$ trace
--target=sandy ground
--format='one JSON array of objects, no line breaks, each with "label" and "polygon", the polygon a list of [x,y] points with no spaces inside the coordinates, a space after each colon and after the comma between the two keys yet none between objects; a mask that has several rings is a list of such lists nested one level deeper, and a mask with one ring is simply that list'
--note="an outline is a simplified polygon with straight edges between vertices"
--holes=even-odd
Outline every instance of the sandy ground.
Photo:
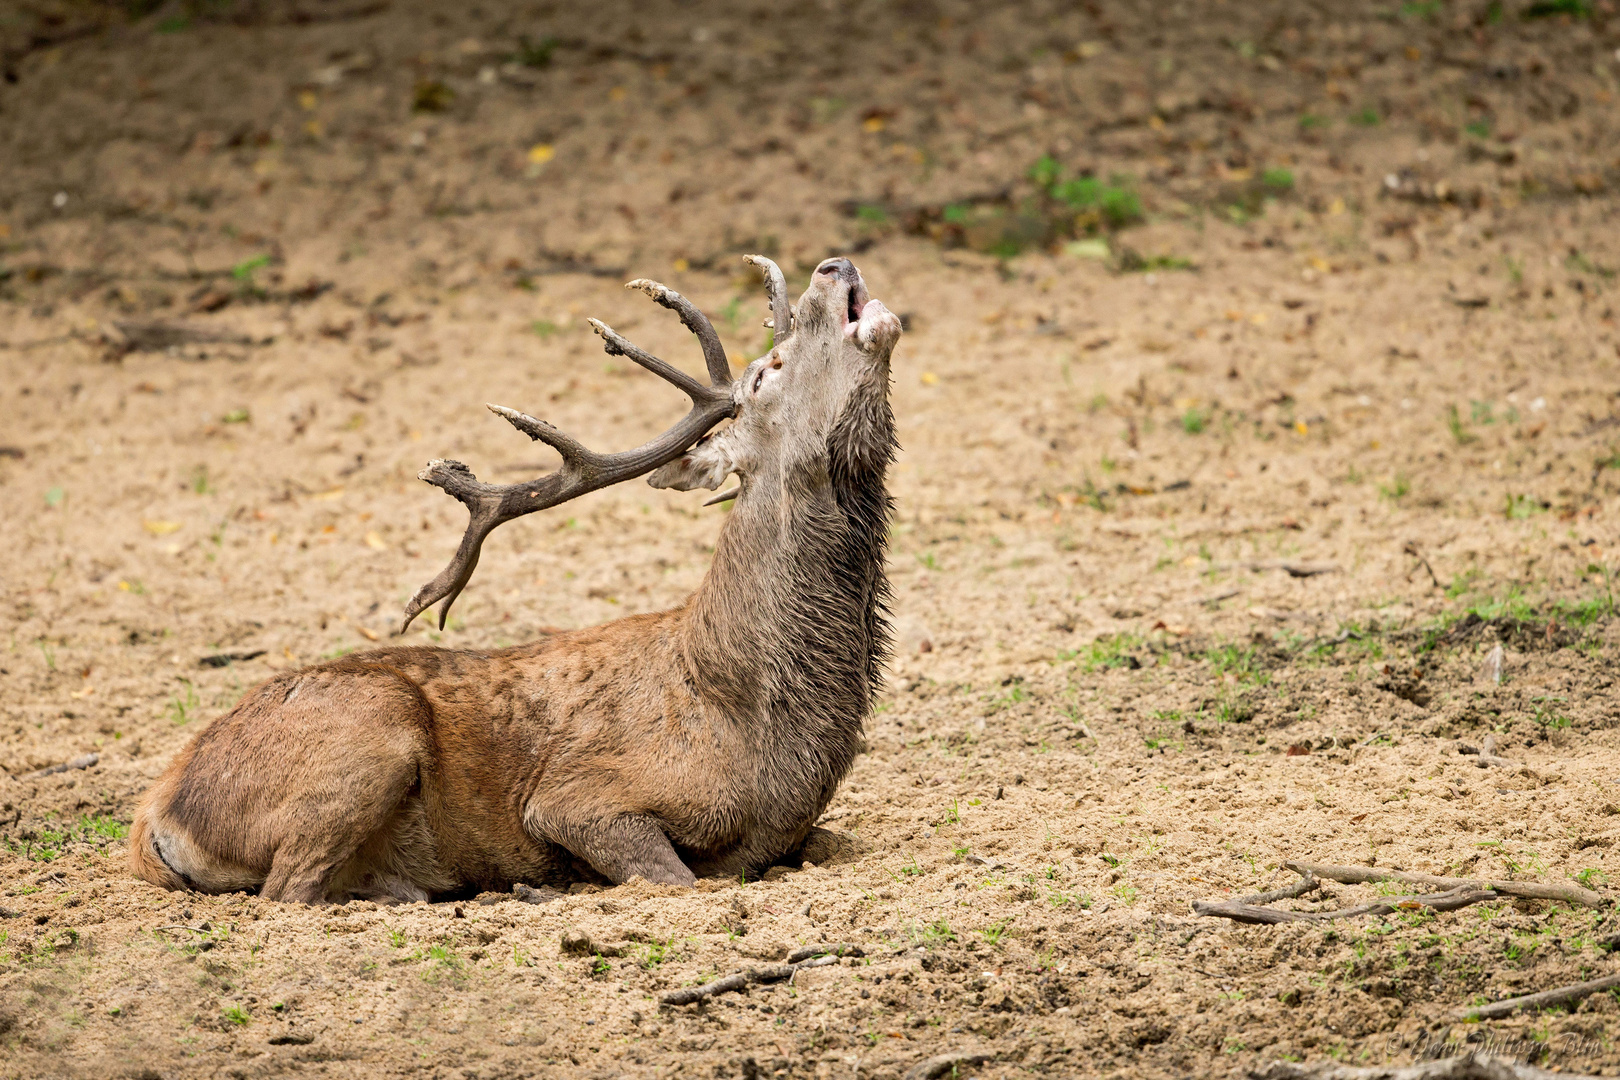
[{"label": "sandy ground", "polygon": [[[0,492],[5,500],[0,729],[0,1076],[896,1077],[942,1051],[987,1055],[963,1076],[1240,1076],[1275,1059],[1394,1062],[1480,1045],[1570,1070],[1620,1076],[1620,999],[1597,994],[1573,1012],[1464,1023],[1462,1007],[1615,971],[1620,940],[1620,694],[1611,578],[1620,566],[1620,347],[1617,343],[1620,25],[1608,0],[1575,17],[1521,18],[1524,4],[807,4],[202,3],[126,9],[22,0],[0,18]],[[900,649],[862,757],[822,823],[848,840],[824,865],[679,893],[632,885],[555,900],[315,909],[159,892],[125,873],[122,835],[136,798],[189,738],[272,670],[386,642],[405,599],[454,549],[462,511],[413,475],[432,456],[512,480],[555,464],[482,409],[487,400],[524,408],[605,449],[634,445],[682,414],[680,395],[600,352],[584,317],[600,316],[656,352],[696,365],[680,326],[619,282],[656,275],[701,302],[740,361],[762,348],[764,300],[738,256],[773,253],[798,286],[823,254],[853,251],[876,295],[908,318],[893,390],[902,441],[892,559]],[[631,483],[500,531],[445,633],[417,623],[408,640],[485,648],[674,604],[701,579],[724,509]],[[1608,907],[1502,900],[1453,912],[1257,928],[1192,915],[1190,904],[1287,884],[1286,859],[1592,886]],[[656,995],[819,942],[856,942],[865,955],[697,1007],[660,1008]],[[1135,194],[1142,221],[1053,216],[1027,174],[1041,156]],[[1481,769],[1458,750],[1490,735],[1524,769]],[[1361,902],[1375,887],[1331,885],[1302,911]],[[29,779],[28,772],[94,752],[96,765]],[[1017,254],[1005,242],[1032,213],[1038,237]]]}]

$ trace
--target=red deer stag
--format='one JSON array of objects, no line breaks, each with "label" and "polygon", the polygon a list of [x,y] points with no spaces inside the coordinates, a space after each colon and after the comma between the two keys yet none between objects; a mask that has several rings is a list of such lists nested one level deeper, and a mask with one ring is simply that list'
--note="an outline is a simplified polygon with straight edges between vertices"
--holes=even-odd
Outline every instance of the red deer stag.
[{"label": "red deer stag", "polygon": [[[691,885],[698,876],[756,875],[801,844],[856,757],[888,644],[884,563],[890,504],[884,480],[895,446],[888,394],[890,354],[901,332],[900,319],[869,295],[858,269],[843,257],[821,262],[795,308],[776,264],[750,256],[765,276],[777,341],[734,382],[716,331],[690,301],[656,282],[631,282],[680,316],[702,345],[712,383],[706,386],[593,321],[610,354],[623,355],[688,393],[694,407],[677,426],[636,451],[598,455],[542,420],[499,406],[491,409],[563,456],[559,470],[522,485],[481,484],[459,461],[433,461],[420,475],[469,507],[470,524],[450,565],[410,600],[404,624],[441,599],[440,621],[475,569],[483,539],[500,523],[647,472],[656,487],[714,489],[733,472],[740,481],[704,582],[682,606],[494,651],[393,646],[273,677],[198,735],[160,777],[137,810],[130,838],[134,873],[159,886],[208,892],[254,890],[271,899],[319,903],[354,897],[402,901],[583,880]],[[699,439],[727,416],[731,425]]]}]

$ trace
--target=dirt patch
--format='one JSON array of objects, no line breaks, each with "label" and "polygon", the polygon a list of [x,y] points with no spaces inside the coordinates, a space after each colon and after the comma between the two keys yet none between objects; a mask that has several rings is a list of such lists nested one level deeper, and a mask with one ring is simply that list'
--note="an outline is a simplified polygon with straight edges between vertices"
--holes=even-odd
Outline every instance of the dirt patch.
[{"label": "dirt patch", "polygon": [[[761,10],[701,4],[658,10],[245,2],[237,5],[24,6],[0,28],[7,81],[0,85],[0,485],[9,503],[0,686],[0,1076],[531,1075],[897,1076],[938,1052],[987,1056],[974,1075],[1238,1076],[1275,1058],[1405,1061],[1469,1045],[1616,1076],[1616,996],[1594,995],[1570,1012],[1467,1024],[1459,1009],[1612,971],[1617,915],[1528,900],[1319,926],[1243,927],[1191,915],[1190,904],[1285,885],[1284,859],[1586,884],[1608,897],[1620,868],[1614,571],[1620,494],[1615,205],[1619,26],[1609,3],[1535,19],[1513,4],[1187,9],[913,3]],[[703,305],[740,361],[763,347],[765,303],[741,253],[774,254],[797,283],[829,250],[854,251],[874,293],[907,319],[893,389],[902,442],[891,570],[900,648],[863,757],[822,822],[837,838],[766,880],[319,910],[158,892],[124,873],[121,834],[137,797],[191,735],[273,670],[371,646],[455,546],[462,511],[413,477],[434,456],[507,481],[556,464],[483,412],[486,400],[526,409],[605,449],[633,445],[682,414],[680,396],[602,353],[584,318],[598,316],[661,355],[694,362],[684,330],[618,283],[658,275]],[[418,624],[412,640],[483,649],[676,603],[702,578],[724,508],[632,484],[497,533],[445,633]],[[820,943],[856,943],[863,954],[695,1006],[660,1007],[657,996]],[[1292,903],[1316,910],[1371,900],[1377,887],[1333,885]],[[1522,771],[1478,767],[1484,735]],[[21,780],[93,752],[95,764]]]}]

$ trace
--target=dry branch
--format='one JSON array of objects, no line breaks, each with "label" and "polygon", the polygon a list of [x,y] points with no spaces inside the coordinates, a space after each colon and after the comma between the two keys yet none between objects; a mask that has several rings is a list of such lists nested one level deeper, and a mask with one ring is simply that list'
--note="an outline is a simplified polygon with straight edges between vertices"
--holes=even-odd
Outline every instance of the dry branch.
[{"label": "dry branch", "polygon": [[740,972],[732,974],[696,987],[683,988],[665,993],[660,997],[661,1004],[675,1006],[690,1004],[701,1001],[712,995],[744,989],[752,980],[751,973]]},{"label": "dry branch", "polygon": [[1341,571],[1340,567],[1335,563],[1313,562],[1298,562],[1287,560],[1244,560],[1217,564],[1216,569],[1222,571],[1245,569],[1256,571],[1279,569],[1294,577],[1307,577]]},{"label": "dry branch", "polygon": [[1483,740],[1482,747],[1477,753],[1477,764],[1481,769],[1492,766],[1516,770],[1520,770],[1526,768],[1522,763],[1496,755],[1496,738],[1494,734],[1487,734]]},{"label": "dry branch", "polygon": [[1314,891],[1320,887],[1320,883],[1313,875],[1306,873],[1293,885],[1280,889],[1258,894],[1236,898],[1232,902],[1253,905],[1269,904],[1279,900],[1296,898],[1308,892]]},{"label": "dry branch", "polygon": [[1504,1000],[1482,1006],[1465,1008],[1460,1014],[1463,1019],[1502,1019],[1521,1009],[1537,1009],[1568,1005],[1573,1005],[1588,996],[1604,990],[1620,987],[1620,973],[1615,973],[1598,979]]},{"label": "dry branch", "polygon": [[1393,897],[1387,900],[1325,912],[1300,912],[1248,904],[1237,900],[1192,903],[1195,914],[1228,918],[1238,922],[1257,924],[1273,924],[1287,922],[1321,922],[1367,915],[1387,915],[1399,910],[1414,910],[1420,907],[1428,907],[1438,911],[1447,911],[1499,898],[1495,892],[1466,885],[1443,893]]},{"label": "dry branch", "polygon": [[[1443,587],[1428,560],[1414,541],[1407,541],[1403,548],[1403,553],[1416,558],[1421,565],[1427,572],[1435,588],[1439,589]],[[1411,575],[1409,573],[1408,581]]]},{"label": "dry branch", "polygon": [[93,752],[79,756],[67,762],[54,765],[21,775],[16,779],[23,780],[30,780],[73,770],[88,768],[97,764],[99,760],[99,755]]},{"label": "dry branch", "polygon": [[1492,891],[1508,896],[1533,899],[1559,900],[1594,908],[1603,906],[1606,902],[1602,895],[1572,883],[1544,884],[1540,883],[1441,877],[1426,874],[1374,868],[1310,864],[1286,860],[1283,866],[1302,875],[1307,874],[1344,884],[1367,884],[1388,880],[1446,890],[1464,887]]},{"label": "dry branch", "polygon": [[[1602,896],[1572,883],[1543,884],[1539,883],[1448,878],[1396,870],[1309,864],[1288,860],[1282,865],[1302,876],[1294,886],[1260,894],[1221,901],[1196,901],[1191,904],[1196,915],[1220,917],[1251,924],[1276,924],[1288,922],[1318,922],[1369,915],[1383,916],[1397,911],[1427,907],[1437,911],[1448,911],[1499,898],[1503,895],[1537,899],[1553,899],[1597,908],[1604,904]],[[1420,895],[1394,897],[1358,906],[1323,912],[1300,912],[1264,906],[1279,900],[1298,897],[1319,887],[1318,877],[1345,884],[1370,884],[1387,880],[1444,890]]]},{"label": "dry branch", "polygon": [[751,983],[763,983],[790,980],[801,970],[834,964],[840,959],[838,955],[825,954],[799,962],[733,973],[699,986],[668,991],[660,996],[660,1004],[674,1006],[697,1003],[717,994],[741,990]]},{"label": "dry branch", "polygon": [[820,943],[797,948],[788,957],[789,964],[798,963],[823,955],[861,957],[865,955],[861,945],[850,943]]},{"label": "dry branch", "polygon": [[1251,1072],[1252,1080],[1596,1080],[1596,1078],[1561,1072],[1555,1073],[1526,1064],[1482,1053],[1470,1053],[1461,1056],[1407,1066],[1387,1066],[1357,1067],[1328,1062],[1310,1066],[1275,1061],[1267,1070]]}]

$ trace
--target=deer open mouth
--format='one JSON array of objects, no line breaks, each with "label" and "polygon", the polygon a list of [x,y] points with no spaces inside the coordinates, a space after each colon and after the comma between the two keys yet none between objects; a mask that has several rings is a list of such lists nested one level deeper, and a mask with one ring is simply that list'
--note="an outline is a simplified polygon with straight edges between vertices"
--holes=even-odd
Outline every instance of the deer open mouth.
[{"label": "deer open mouth", "polygon": [[863,281],[857,278],[849,290],[845,315],[846,320],[844,330],[846,336],[853,336],[857,333],[858,325],[870,296]]}]

